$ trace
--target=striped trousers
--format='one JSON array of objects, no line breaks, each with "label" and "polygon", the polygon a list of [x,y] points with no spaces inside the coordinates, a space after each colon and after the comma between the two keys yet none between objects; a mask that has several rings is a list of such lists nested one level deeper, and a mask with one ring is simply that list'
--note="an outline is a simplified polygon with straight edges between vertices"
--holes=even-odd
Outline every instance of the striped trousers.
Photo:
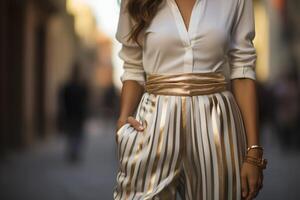
[{"label": "striped trousers", "polygon": [[113,192],[113,199],[118,200],[148,200],[152,199],[163,200],[175,200],[178,193],[183,200],[241,200],[241,186],[240,175],[241,165],[246,152],[246,146],[247,142],[241,113],[232,93],[228,90],[221,87],[220,80],[209,74],[209,79],[203,80],[203,75],[196,74],[201,81],[192,82],[196,79],[189,74],[182,78],[188,82],[168,77],[164,77],[159,81],[156,77],[152,79],[157,81],[153,85],[149,84],[148,89],[143,95],[135,113],[135,118],[145,126],[144,131],[137,131],[127,122],[116,131],[116,139],[119,167]]}]

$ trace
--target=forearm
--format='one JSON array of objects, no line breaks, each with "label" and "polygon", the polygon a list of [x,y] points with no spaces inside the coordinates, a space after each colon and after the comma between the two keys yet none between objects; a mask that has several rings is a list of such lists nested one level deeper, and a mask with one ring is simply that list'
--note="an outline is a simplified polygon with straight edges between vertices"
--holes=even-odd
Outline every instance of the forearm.
[{"label": "forearm", "polygon": [[120,108],[120,113],[118,121],[118,123],[125,123],[128,117],[133,115],[138,105],[142,95],[144,91],[144,89],[138,82],[131,80],[126,80],[123,85],[121,93]]},{"label": "forearm", "polygon": [[255,81],[251,79],[233,79],[232,84],[233,93],[236,99],[238,105],[241,111],[247,137],[248,147],[251,145],[256,144],[260,144],[259,138],[258,123],[258,111],[256,87]]}]

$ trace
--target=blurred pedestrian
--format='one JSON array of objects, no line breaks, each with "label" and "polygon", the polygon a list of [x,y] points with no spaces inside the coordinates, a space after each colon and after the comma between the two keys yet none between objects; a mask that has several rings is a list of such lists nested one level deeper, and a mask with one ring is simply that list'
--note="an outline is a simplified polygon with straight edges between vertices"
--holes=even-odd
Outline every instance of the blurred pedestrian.
[{"label": "blurred pedestrian", "polygon": [[279,137],[279,141],[284,145],[284,148],[298,147],[300,140],[298,133],[300,129],[299,121],[300,117],[300,108],[299,104],[300,98],[300,94],[298,84],[298,79],[296,71],[296,68],[292,68],[292,69],[282,73],[281,77],[279,78],[273,86],[273,90],[275,102],[274,124],[276,128]]},{"label": "blurred pedestrian", "polygon": [[86,85],[81,79],[80,74],[80,68],[77,62],[73,67],[70,80],[65,83],[60,90],[59,95],[60,109],[59,107],[60,119],[61,127],[66,135],[67,139],[67,152],[66,150],[68,160],[72,162],[80,160],[80,153],[82,148],[83,136],[84,132],[83,128],[87,113],[87,101],[88,93]]}]

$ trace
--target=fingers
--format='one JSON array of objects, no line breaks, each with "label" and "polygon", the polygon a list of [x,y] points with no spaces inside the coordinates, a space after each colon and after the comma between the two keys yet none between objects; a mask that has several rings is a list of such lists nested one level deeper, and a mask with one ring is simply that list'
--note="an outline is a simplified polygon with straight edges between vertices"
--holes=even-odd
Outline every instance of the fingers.
[{"label": "fingers", "polygon": [[263,187],[263,183],[264,177],[263,172],[262,170],[261,177],[261,189]]},{"label": "fingers", "polygon": [[252,200],[257,194],[258,190],[257,191],[258,187],[258,179],[250,178],[248,178],[248,181],[249,191],[248,195],[246,199],[248,200]]},{"label": "fingers", "polygon": [[245,198],[248,196],[248,189],[247,176],[246,175],[242,175],[241,177],[242,189],[242,197]]},{"label": "fingers", "polygon": [[241,186],[242,198],[246,200],[251,200],[255,198],[258,194],[261,188],[262,188],[263,176],[263,171],[260,169],[251,165],[248,165],[248,163],[244,164],[241,171]]},{"label": "fingers", "polygon": [[255,198],[258,194],[262,187],[263,181],[263,171],[248,171],[248,168],[244,168],[242,169],[241,178],[241,182],[242,198],[246,200],[251,200]]},{"label": "fingers", "polygon": [[262,189],[263,185],[263,173],[262,171],[258,181],[257,192],[255,196],[256,197],[261,189]]},{"label": "fingers", "polygon": [[257,190],[260,190],[262,186],[262,179],[263,181],[262,175],[259,177]]},{"label": "fingers", "polygon": [[130,122],[131,126],[133,126],[136,130],[140,131],[144,130],[144,128],[142,124],[137,120],[133,117],[131,116],[129,116],[127,120],[129,124]]},{"label": "fingers", "polygon": [[254,198],[257,197],[257,196],[259,192],[262,187],[262,179],[263,178],[259,177],[256,190],[256,194],[255,194]]}]

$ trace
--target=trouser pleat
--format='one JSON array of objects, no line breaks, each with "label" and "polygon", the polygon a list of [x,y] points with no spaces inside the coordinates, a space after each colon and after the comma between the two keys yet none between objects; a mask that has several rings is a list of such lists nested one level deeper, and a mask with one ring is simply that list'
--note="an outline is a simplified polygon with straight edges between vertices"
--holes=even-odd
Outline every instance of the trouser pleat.
[{"label": "trouser pleat", "polygon": [[225,91],[207,95],[185,96],[156,95],[145,92],[136,111],[136,119],[146,126],[145,131],[137,131],[128,124],[119,130],[117,143],[119,160],[119,166],[114,193],[114,199],[118,200],[131,199],[129,200],[159,199],[174,200],[178,191],[183,200],[241,200],[241,192],[240,171],[247,144],[242,116],[233,95],[230,91]]}]

